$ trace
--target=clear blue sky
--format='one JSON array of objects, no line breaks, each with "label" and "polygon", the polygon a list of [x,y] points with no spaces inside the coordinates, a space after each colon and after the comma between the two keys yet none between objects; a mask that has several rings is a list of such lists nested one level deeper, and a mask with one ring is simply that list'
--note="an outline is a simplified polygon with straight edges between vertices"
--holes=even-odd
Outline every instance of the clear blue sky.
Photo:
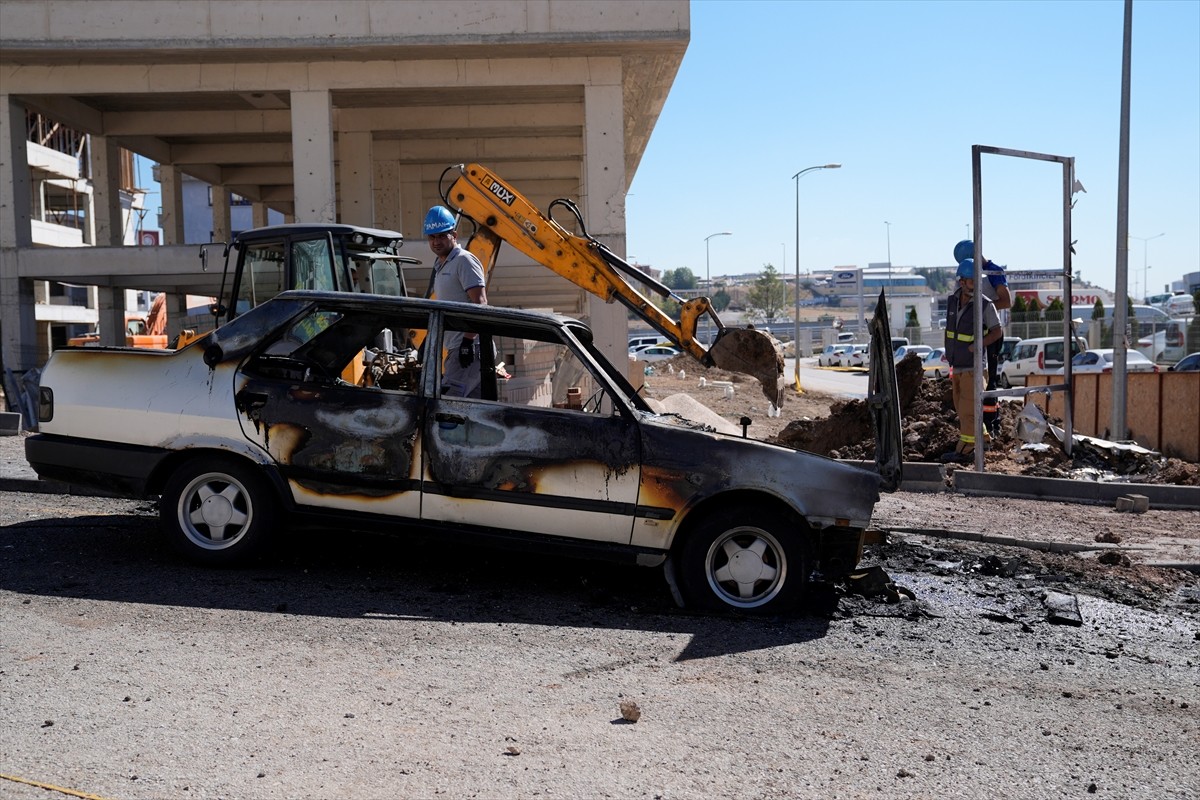
[{"label": "clear blue sky", "polygon": [[[812,171],[799,179],[800,271],[888,261],[900,266],[950,265],[954,242],[967,237],[972,218],[971,147],[976,144],[1076,158],[1076,178],[1085,186],[1072,215],[1076,270],[1087,280],[1115,291],[1123,0],[928,2],[776,2],[694,0],[691,6],[691,42],[634,180],[627,205],[628,255],[661,270],[686,266],[703,278],[706,267],[705,236],[725,230],[734,234],[709,240],[712,274],[754,273],[767,262],[790,274],[795,270],[796,172],[812,165],[842,163],[842,169]],[[1200,3],[1195,0],[1134,0],[1133,18],[1128,232],[1154,241],[1129,241],[1129,292],[1142,295],[1143,273],[1154,290],[1200,268]],[[1011,269],[1058,269],[1061,264],[1061,168],[1059,164],[983,156],[984,254]]]}]

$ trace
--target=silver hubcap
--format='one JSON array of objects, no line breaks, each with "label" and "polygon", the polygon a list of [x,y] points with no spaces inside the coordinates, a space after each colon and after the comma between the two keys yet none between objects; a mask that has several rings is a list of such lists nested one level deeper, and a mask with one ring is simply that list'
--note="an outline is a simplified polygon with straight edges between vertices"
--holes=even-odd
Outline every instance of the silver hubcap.
[{"label": "silver hubcap", "polygon": [[785,583],[787,570],[786,556],[780,542],[767,531],[754,527],[741,527],[729,530],[716,540],[709,549],[706,559],[706,571],[710,588],[726,603],[737,608],[753,608],[763,605],[778,595]]},{"label": "silver hubcap", "polygon": [[252,520],[252,507],[247,489],[229,476],[218,473],[212,473],[199,476],[190,482],[180,497],[178,517],[181,528],[192,542],[206,549],[224,549],[234,544],[244,536]]}]

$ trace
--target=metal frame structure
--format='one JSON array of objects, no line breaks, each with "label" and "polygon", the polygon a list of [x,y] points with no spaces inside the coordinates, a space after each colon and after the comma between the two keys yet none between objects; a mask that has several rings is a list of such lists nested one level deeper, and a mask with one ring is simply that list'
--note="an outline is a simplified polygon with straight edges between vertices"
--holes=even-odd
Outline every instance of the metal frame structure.
[{"label": "metal frame structure", "polygon": [[[1061,156],[979,145],[972,145],[974,253],[983,255],[982,191],[981,170],[982,155],[987,154],[1058,163],[1062,165],[1062,199],[1063,217],[1062,266],[1063,296],[1066,301],[1063,318],[1064,368],[1064,383],[1031,388],[1027,385],[1017,389],[981,391],[976,392],[975,439],[978,444],[983,441],[982,406],[984,399],[1005,396],[1024,396],[1036,392],[1048,394],[1057,391],[1066,392],[1064,415],[1064,450],[1070,457],[1073,439],[1071,361],[1072,322],[1070,316],[1072,289],[1072,243],[1071,222],[1072,198],[1077,184],[1074,171],[1074,157]],[[975,273],[975,307],[980,309],[983,269],[983,258],[974,258]],[[982,377],[984,373],[985,347],[975,347],[975,375]],[[983,343],[983,314],[975,313],[975,342]],[[982,447],[975,447],[975,471],[984,472],[984,451]]]}]

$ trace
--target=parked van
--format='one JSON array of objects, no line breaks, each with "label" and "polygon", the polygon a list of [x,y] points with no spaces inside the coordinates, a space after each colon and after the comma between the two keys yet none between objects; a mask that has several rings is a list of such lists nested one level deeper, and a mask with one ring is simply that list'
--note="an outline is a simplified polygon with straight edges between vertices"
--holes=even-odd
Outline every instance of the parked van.
[{"label": "parked van", "polygon": [[1173,364],[1182,358],[1190,352],[1195,343],[1189,343],[1187,339],[1188,331],[1193,323],[1194,317],[1189,316],[1172,320],[1168,323],[1164,338],[1164,347],[1160,358],[1163,362]]},{"label": "parked van", "polygon": [[1170,316],[1174,318],[1193,316],[1196,312],[1194,300],[1190,294],[1181,294],[1172,295],[1157,306],[1163,310]]},{"label": "parked van", "polygon": [[[997,380],[1001,388],[1010,388],[1014,386],[1025,386],[1027,375],[1049,373],[1064,367],[1063,350],[1063,338],[1059,336],[1026,339],[1019,341],[1014,348],[1010,359],[1001,363],[998,371]],[[1076,337],[1071,344],[1071,358],[1087,349],[1086,343]]]}]

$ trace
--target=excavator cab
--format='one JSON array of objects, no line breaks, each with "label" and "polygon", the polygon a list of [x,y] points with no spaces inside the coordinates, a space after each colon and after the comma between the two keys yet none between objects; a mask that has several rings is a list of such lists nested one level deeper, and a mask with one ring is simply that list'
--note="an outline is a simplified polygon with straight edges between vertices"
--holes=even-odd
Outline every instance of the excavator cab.
[{"label": "excavator cab", "polygon": [[[224,249],[225,265],[220,295],[212,310],[218,324],[226,322],[282,292],[291,289],[311,289],[407,296],[403,266],[421,264],[419,259],[398,255],[404,239],[400,232],[343,224],[286,224],[253,229],[239,233]],[[209,244],[201,249],[202,264],[206,270]]]}]

